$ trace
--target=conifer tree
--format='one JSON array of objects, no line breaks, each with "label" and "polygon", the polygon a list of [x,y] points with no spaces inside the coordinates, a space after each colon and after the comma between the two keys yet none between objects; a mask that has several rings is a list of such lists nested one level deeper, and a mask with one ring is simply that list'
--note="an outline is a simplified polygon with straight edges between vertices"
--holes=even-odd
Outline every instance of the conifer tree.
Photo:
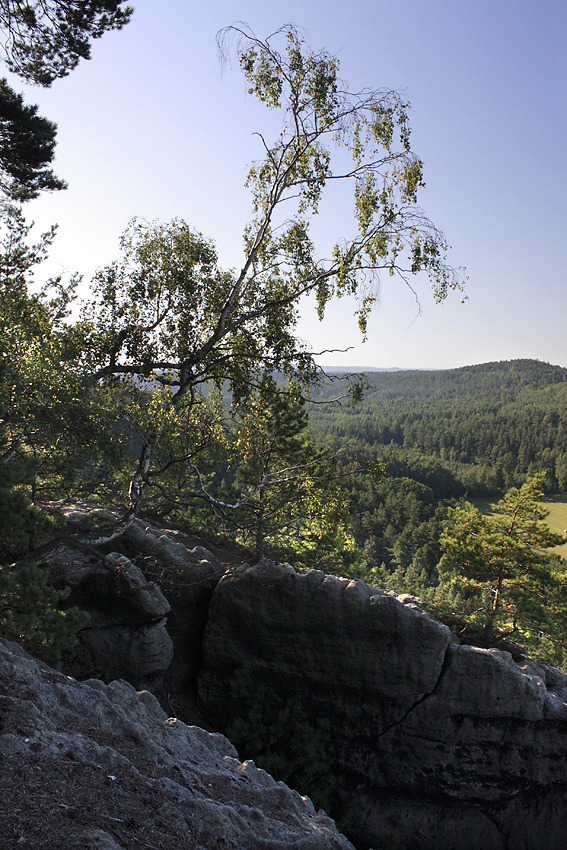
[{"label": "conifer tree", "polygon": [[308,417],[304,399],[296,387],[276,388],[273,380],[265,378],[261,389],[235,412],[234,434],[230,445],[228,467],[234,480],[227,494],[232,495],[232,502],[224,508],[224,517],[243,531],[245,539],[252,538],[254,556],[258,559],[264,556],[266,543],[293,546],[297,552],[305,552],[312,537],[317,537],[320,549],[324,548],[327,536],[336,543],[349,517],[349,496],[341,485],[347,474],[346,470],[340,470],[334,454],[315,447],[307,430]]},{"label": "conifer tree", "polygon": [[0,0],[0,29],[3,34],[2,46],[3,58],[10,69],[27,81],[47,87],[56,79],[67,75],[81,60],[90,58],[91,41],[111,30],[120,29],[130,20],[133,9],[124,5],[122,0]]},{"label": "conifer tree", "polygon": [[462,502],[450,510],[440,541],[444,553],[438,568],[448,584],[460,592],[464,614],[471,630],[479,630],[479,637],[487,646],[514,635],[521,640],[521,633],[545,625],[551,633],[563,639],[567,638],[567,601],[564,597],[567,578],[567,565],[561,559],[548,554],[548,550],[565,542],[565,538],[551,531],[545,520],[549,512],[541,505],[543,476],[536,476],[520,487],[509,490],[501,500],[492,506],[493,514],[485,516],[469,502]]}]

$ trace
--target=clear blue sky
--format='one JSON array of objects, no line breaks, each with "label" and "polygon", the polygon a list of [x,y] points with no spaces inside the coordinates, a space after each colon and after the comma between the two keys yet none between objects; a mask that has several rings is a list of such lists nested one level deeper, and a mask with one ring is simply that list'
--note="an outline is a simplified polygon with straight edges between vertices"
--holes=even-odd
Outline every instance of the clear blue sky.
[{"label": "clear blue sky", "polygon": [[[28,204],[28,213],[42,227],[58,221],[59,234],[51,255],[50,272],[66,269],[89,275],[118,256],[118,237],[133,216],[166,221],[178,215],[215,240],[223,263],[237,267],[241,261],[241,235],[251,210],[243,183],[248,164],[260,153],[254,130],[276,133],[275,117],[248,96],[237,63],[221,72],[214,39],[219,29],[240,19],[263,37],[289,21],[305,29],[312,47],[325,48],[341,59],[341,75],[354,89],[390,87],[402,91],[411,102],[412,146],[425,162],[426,187],[419,202],[452,244],[451,263],[468,267],[467,303],[454,295],[443,306],[435,306],[424,283],[420,285],[421,317],[411,293],[392,278],[383,279],[380,305],[370,323],[368,342],[363,346],[348,304],[340,301],[320,326],[306,303],[299,333],[316,349],[355,347],[349,353],[323,357],[324,364],[413,368],[448,368],[485,361],[529,357],[567,366],[567,294],[565,260],[567,245],[567,4],[562,0],[356,0],[346,4],[330,0],[275,2],[217,0],[206,7],[183,0],[134,0],[135,12],[130,26],[95,43],[92,59],[47,91],[11,82],[59,126],[56,172],[70,183],[68,191]],[[319,225],[322,237],[333,241],[340,233],[342,209]]]}]

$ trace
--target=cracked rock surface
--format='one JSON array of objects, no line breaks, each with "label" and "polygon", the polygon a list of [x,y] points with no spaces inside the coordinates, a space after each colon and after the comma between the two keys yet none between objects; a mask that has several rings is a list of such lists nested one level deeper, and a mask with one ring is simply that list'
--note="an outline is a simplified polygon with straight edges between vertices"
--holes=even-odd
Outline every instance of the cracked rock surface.
[{"label": "cracked rock surface", "polygon": [[[174,646],[174,655],[168,671],[168,678],[176,687],[194,684],[201,662],[202,638],[206,623],[208,608],[216,585],[226,570],[226,565],[221,564],[211,552],[200,546],[189,548],[179,540],[175,539],[175,533],[170,531],[165,532],[141,520],[137,520],[128,528],[126,539],[129,550],[144,563],[145,573],[154,575],[172,606],[167,621],[167,630]],[[165,564],[167,568],[166,574],[162,569]]]},{"label": "cracked rock surface", "polygon": [[351,815],[351,834],[365,846],[391,846],[399,850],[539,850],[564,850],[567,832],[567,674],[529,662],[515,663],[509,653],[459,645],[446,627],[429,618],[412,599],[314,571],[298,575],[290,566],[265,562],[226,573],[217,586],[210,605],[203,647],[203,664],[197,683],[205,713],[225,729],[248,709],[250,688],[272,694],[274,706],[296,701],[315,726],[326,720],[331,731],[325,745]]}]

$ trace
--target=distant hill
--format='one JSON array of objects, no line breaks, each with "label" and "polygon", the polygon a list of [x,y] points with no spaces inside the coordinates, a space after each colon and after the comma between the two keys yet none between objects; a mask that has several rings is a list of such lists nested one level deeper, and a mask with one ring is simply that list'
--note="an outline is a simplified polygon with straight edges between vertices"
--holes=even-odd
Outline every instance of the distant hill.
[{"label": "distant hill", "polygon": [[[493,362],[445,370],[378,370],[365,372],[368,388],[364,400],[373,398],[388,399],[405,398],[440,399],[463,398],[484,394],[518,390],[530,387],[535,389],[553,385],[567,383],[567,369],[540,361],[527,359]],[[337,389],[346,387],[346,380],[339,377],[334,381],[327,382],[317,399],[332,397]],[[346,370],[337,370],[333,373],[339,376]],[[356,368],[349,373],[357,373]]]},{"label": "distant hill", "polygon": [[[421,371],[379,372],[366,375],[367,390],[362,401],[354,407],[318,404],[310,406],[310,427],[317,439],[342,447],[368,447],[377,457],[383,454],[383,446],[437,458],[447,464],[465,485],[474,489],[482,479],[482,491],[496,492],[538,471],[546,471],[549,489],[562,492],[567,489],[567,369],[535,360],[522,359],[489,363],[442,371]],[[317,395],[316,401],[328,400],[345,393],[348,380],[339,376],[334,381],[328,380]]]},{"label": "distant hill", "polygon": [[394,372],[407,371],[399,367],[379,367],[357,366],[321,366],[327,374],[360,373],[387,372]]}]

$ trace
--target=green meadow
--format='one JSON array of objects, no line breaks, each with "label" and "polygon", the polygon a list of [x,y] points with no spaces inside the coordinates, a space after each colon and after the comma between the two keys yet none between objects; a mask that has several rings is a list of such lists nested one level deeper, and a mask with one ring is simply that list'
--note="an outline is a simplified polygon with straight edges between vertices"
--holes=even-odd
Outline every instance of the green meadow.
[{"label": "green meadow", "polygon": [[[557,497],[550,497],[544,503],[549,512],[547,519],[548,524],[553,531],[561,534],[565,534],[565,529],[567,529],[567,503],[561,495]],[[561,546],[557,547],[553,550],[557,552],[563,557],[567,557],[567,542]]]}]

